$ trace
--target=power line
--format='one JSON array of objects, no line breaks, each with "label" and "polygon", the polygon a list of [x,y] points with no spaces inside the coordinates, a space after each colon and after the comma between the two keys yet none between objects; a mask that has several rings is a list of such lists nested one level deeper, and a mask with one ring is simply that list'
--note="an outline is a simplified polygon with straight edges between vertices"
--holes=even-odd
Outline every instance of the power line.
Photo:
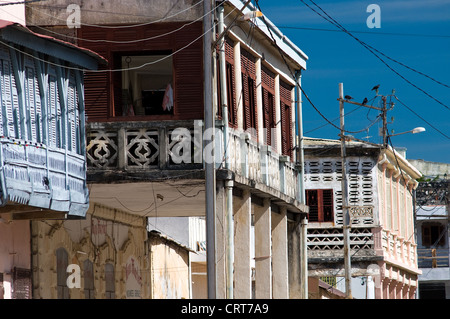
[{"label": "power line", "polygon": [[402,105],[405,107],[415,115],[421,119],[422,120],[439,133],[448,139],[450,139],[450,137],[441,131],[432,124],[418,114],[412,109],[409,107],[395,96],[394,96],[397,101]]},{"label": "power line", "polygon": [[[129,28],[143,26],[161,22],[178,15],[188,10],[192,9],[204,1],[198,1],[197,3],[191,6],[173,14],[156,20],[137,24],[131,25],[119,25],[113,26],[109,25],[105,25],[89,24],[80,22],[80,25],[101,28]],[[27,5],[30,9],[41,12],[46,15],[56,19],[62,21],[66,24],[66,19],[61,19],[36,8],[37,7],[31,7]],[[83,11],[88,11],[100,13],[116,14],[123,15],[123,14],[127,15],[127,13],[122,13],[110,12],[94,10],[83,9]],[[47,5],[41,7],[47,7],[61,9],[66,10],[66,7],[51,6]],[[136,16],[145,17],[145,15],[133,15]],[[33,0],[36,1],[46,1],[44,0]],[[28,1],[27,3],[33,1]]]},{"label": "power line", "polygon": [[[310,0],[316,7],[324,13],[327,17],[323,16],[322,14],[318,12],[303,0],[299,0],[304,4],[313,11],[325,20],[334,25],[347,34],[353,38],[358,42],[378,59],[388,68],[409,84],[417,89],[449,110],[450,110],[449,106],[437,99],[427,92],[410,81],[393,68],[385,61],[379,56],[375,53],[371,46],[368,45],[364,42],[352,34],[347,30],[338,22],[334,19],[319,6],[312,0]],[[387,55],[382,54],[385,56]]]},{"label": "power line", "polygon": [[[386,32],[366,31],[355,31],[353,30],[348,32],[355,33],[365,34],[378,35],[386,35],[401,36],[422,37],[448,38],[450,38],[450,35],[446,35],[426,34],[402,33]],[[308,30],[313,31],[320,31],[337,32],[341,32],[340,30],[321,28],[302,27],[290,26],[281,26],[277,25],[277,28],[282,29]]]},{"label": "power line", "polygon": [[[24,51],[17,48],[17,47],[8,44],[0,40],[0,43],[22,54],[30,57],[36,60],[55,66],[71,70],[94,73],[113,72],[121,72],[129,70],[137,70],[147,66],[155,64],[167,59],[187,48],[200,39],[205,36],[206,33],[211,32],[215,27],[218,23],[212,25],[211,29],[204,32],[199,36],[189,43],[177,50],[168,55],[156,60],[144,63],[141,65],[127,68],[109,69],[94,70],[84,69],[76,67],[72,67],[48,61],[49,60],[42,59]],[[234,9],[229,12],[226,17],[236,10]]]},{"label": "power line", "polygon": [[[291,68],[287,62],[286,60],[283,52],[277,43],[277,42],[274,37],[270,28],[268,28],[269,33],[273,41],[275,46],[279,52],[279,53],[282,58],[284,63],[288,69],[292,77],[297,84],[297,86],[301,91],[304,95],[308,101],[318,114],[329,124],[340,131],[342,129],[341,128],[335,125],[335,124],[322,114],[322,112],[316,107],[302,87],[301,85],[298,85],[298,82],[295,77]],[[372,123],[367,127],[358,131],[348,131],[344,130],[343,132],[347,133],[354,134],[360,133],[367,130],[369,128],[374,124],[375,124],[375,121]],[[262,11],[259,5],[258,1],[256,1],[256,5],[260,11]],[[262,19],[265,20],[265,16],[263,14]]]},{"label": "power line", "polygon": [[0,6],[6,6],[13,5],[24,4],[36,2],[47,1],[45,0],[29,0],[27,1],[21,1],[5,3],[0,4]]}]

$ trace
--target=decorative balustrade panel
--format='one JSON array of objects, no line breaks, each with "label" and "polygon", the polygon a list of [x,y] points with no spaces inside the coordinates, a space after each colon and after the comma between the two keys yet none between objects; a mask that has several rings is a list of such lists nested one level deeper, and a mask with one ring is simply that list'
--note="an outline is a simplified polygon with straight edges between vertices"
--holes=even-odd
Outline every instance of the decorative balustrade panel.
[{"label": "decorative balustrade panel", "polygon": [[297,171],[294,166],[290,163],[285,163],[284,167],[285,171],[285,187],[284,191],[288,196],[296,198],[297,194],[296,195],[298,185],[297,182],[298,175]]},{"label": "decorative balustrade panel", "polygon": [[117,160],[119,151],[118,146],[118,131],[104,130],[98,129],[100,130],[92,130],[88,131],[87,136],[87,153],[86,151],[88,167],[101,168],[101,169],[114,168],[118,168],[118,160]]},{"label": "decorative balustrade panel", "polygon": [[119,123],[92,123],[88,125],[87,138],[87,154],[88,168],[95,169],[143,170],[150,169],[177,169],[202,168],[202,137],[198,136],[198,131],[194,126],[194,121],[188,121],[190,123],[167,121],[165,122],[141,122]]},{"label": "decorative balustrade panel", "polygon": [[[164,121],[162,122],[144,122],[90,123],[87,128],[87,167],[92,170],[111,170],[115,169],[124,170],[168,169],[196,169],[203,168],[203,162],[210,159],[210,146],[200,123],[192,121]],[[230,169],[237,174],[259,183],[263,183],[292,197],[296,198],[298,186],[297,180],[298,172],[293,163],[286,160],[280,161],[280,155],[268,150],[267,146],[261,146],[248,135],[232,129],[229,130],[227,145],[223,145],[223,136],[221,130],[217,128],[215,138],[215,154],[216,168],[225,168],[225,156],[227,156]],[[226,147],[227,152],[223,153]]]},{"label": "decorative balustrade panel", "polygon": [[[158,130],[141,128],[142,129],[128,130],[125,132],[126,144],[126,153],[127,165],[128,167],[145,168],[158,168],[159,150],[159,134]],[[169,146],[174,143],[173,139],[169,145]]]},{"label": "decorative balustrade panel", "polygon": [[[313,251],[343,250],[344,246],[343,236],[343,232],[342,228],[323,228],[318,229],[308,229],[307,240],[307,249]],[[374,249],[374,241],[373,234],[369,228],[352,228],[350,231],[350,248],[353,250],[370,250]]]}]

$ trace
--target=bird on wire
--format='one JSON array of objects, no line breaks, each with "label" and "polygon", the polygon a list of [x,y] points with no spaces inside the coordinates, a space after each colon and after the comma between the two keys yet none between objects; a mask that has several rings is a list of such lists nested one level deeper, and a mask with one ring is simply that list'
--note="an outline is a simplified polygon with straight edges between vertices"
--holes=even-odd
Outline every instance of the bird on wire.
[{"label": "bird on wire", "polygon": [[368,101],[367,97],[365,97],[362,103],[362,105],[365,105]]},{"label": "bird on wire", "polygon": [[380,84],[379,84],[375,86],[370,90],[374,91],[378,90],[380,86]]},{"label": "bird on wire", "polygon": [[347,100],[351,100],[354,98],[348,95],[345,95],[344,99],[345,98]]}]

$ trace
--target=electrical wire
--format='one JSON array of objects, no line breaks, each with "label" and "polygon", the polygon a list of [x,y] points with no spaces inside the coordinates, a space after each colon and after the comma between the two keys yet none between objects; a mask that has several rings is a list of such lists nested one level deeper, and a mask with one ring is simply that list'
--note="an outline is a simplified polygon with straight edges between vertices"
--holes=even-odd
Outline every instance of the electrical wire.
[{"label": "electrical wire", "polygon": [[[338,22],[334,19],[319,6],[312,0],[310,0],[316,7],[324,13],[327,17],[325,17],[309,5],[303,0],[299,0],[304,4],[313,11],[325,20],[334,25],[357,41],[359,43],[370,52],[379,60],[389,69],[406,82],[412,86],[420,91],[427,96],[443,106],[450,111],[450,107],[433,96],[406,78],[393,68],[377,54],[373,51],[376,51],[370,46],[355,36],[347,30]],[[384,53],[383,56],[387,56]],[[443,83],[437,81],[441,84]],[[381,51],[375,50],[379,52]],[[424,74],[420,72],[422,75]],[[427,77],[431,79],[431,77]]]},{"label": "electrical wire", "polygon": [[[297,86],[302,92],[308,101],[314,109],[327,123],[331,125],[335,128],[339,130],[341,130],[341,128],[337,126],[325,116],[322,113],[314,104],[309,97],[301,85],[299,85],[291,68],[287,62],[286,60],[283,52],[277,43],[269,27],[268,29],[269,33],[274,43],[274,45],[278,50],[282,58],[292,77],[297,84]],[[352,131],[344,130],[342,131],[346,133],[355,134],[360,133],[367,130],[369,128],[376,123],[371,123],[369,126],[357,131]],[[258,1],[256,1],[256,5],[261,12],[261,10]],[[265,22],[265,17],[263,14],[262,18]]]},{"label": "electrical wire", "polygon": [[[383,35],[404,36],[426,37],[445,38],[450,38],[450,35],[423,34],[403,33],[382,32],[364,31],[355,31],[349,30],[349,32],[353,33],[357,33],[375,35]],[[313,31],[322,31],[341,32],[340,30],[330,29],[321,28],[301,27],[287,26],[283,26],[277,25],[277,28],[282,29],[308,30]]]},{"label": "electrical wire", "polygon": [[[65,34],[60,33],[50,29],[42,27],[38,25],[28,25],[56,35],[63,37],[68,38],[79,41],[92,42],[96,43],[101,42],[117,44],[127,44],[148,41],[159,38],[167,36],[177,32],[181,30],[187,26],[191,25],[203,19],[207,15],[214,11],[218,6],[217,6],[211,10],[211,11],[196,19],[188,22],[182,25],[176,29],[169,31],[165,33],[146,38],[129,40],[125,40],[119,41],[120,40],[97,39],[88,39],[75,36],[72,36]],[[119,26],[117,29],[121,27]]]},{"label": "electrical wire", "polygon": [[15,5],[25,4],[25,5],[29,3],[45,1],[48,1],[46,0],[30,0],[26,1],[20,1],[14,2],[2,3],[1,2],[0,7],[4,6]]},{"label": "electrical wire", "polygon": [[[108,28],[116,29],[120,29],[137,27],[149,25],[156,23],[162,22],[166,20],[174,17],[186,11],[194,8],[198,5],[203,3],[203,1],[198,1],[197,3],[191,6],[173,14],[157,20],[136,24],[128,25],[114,25],[116,26],[107,25],[89,24],[80,22],[80,25],[85,26],[110,29]],[[38,10],[36,6],[31,6],[26,5],[29,9],[37,11],[43,13],[43,14],[63,22],[66,24],[68,20],[58,18],[42,10]],[[127,13],[121,13],[101,11],[91,10],[86,9],[86,11],[90,11],[99,13],[116,14],[122,15]],[[47,5],[44,5],[40,7],[44,7],[57,8],[61,9],[66,10],[66,7],[51,6]],[[145,17],[145,15],[134,15],[136,16]],[[44,1],[42,0],[34,0],[37,1]]]},{"label": "electrical wire", "polygon": [[411,112],[426,123],[435,130],[443,136],[447,138],[448,139],[450,139],[450,137],[444,133],[428,121],[421,116],[411,108],[409,107],[395,96],[394,96],[397,101]]},{"label": "electrical wire", "polygon": [[[22,50],[21,50],[14,46],[6,43],[0,40],[0,43],[22,54],[33,58],[34,59],[45,63],[51,65],[71,70],[92,73],[117,72],[121,72],[129,70],[137,70],[150,65],[156,64],[173,56],[178,53],[187,48],[200,39],[207,33],[211,31],[218,23],[213,24],[212,28],[204,32],[194,40],[182,47],[168,55],[156,60],[144,63],[141,65],[133,67],[113,69],[108,69],[92,70],[81,68],[68,66],[48,61],[49,60],[42,59]],[[234,8],[227,16],[231,14],[235,9]]]}]

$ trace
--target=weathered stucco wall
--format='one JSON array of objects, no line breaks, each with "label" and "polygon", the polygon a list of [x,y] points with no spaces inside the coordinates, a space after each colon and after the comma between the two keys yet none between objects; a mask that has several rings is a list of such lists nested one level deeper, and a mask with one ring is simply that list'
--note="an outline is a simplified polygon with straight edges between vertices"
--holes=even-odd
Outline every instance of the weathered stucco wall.
[{"label": "weathered stucco wall", "polygon": [[190,284],[189,261],[189,250],[173,241],[158,234],[150,233],[149,238],[151,258],[152,282],[152,299],[185,299],[190,298]]},{"label": "weathered stucco wall", "polygon": [[79,16],[81,24],[114,24],[147,23],[162,19],[166,22],[173,21],[190,21],[201,18],[203,14],[203,8],[202,1],[198,0],[155,0],[121,1],[117,0],[105,1],[87,0],[89,1],[75,0],[69,2],[64,0],[55,0],[50,3],[42,2],[44,3],[36,2],[27,4],[25,13],[27,24],[32,25],[65,25],[68,19],[73,22],[76,13],[72,7],[67,8],[70,5],[78,5],[80,9]]},{"label": "weathered stucco wall", "polygon": [[128,298],[150,298],[150,284],[148,254],[145,248],[146,234],[145,218],[100,206],[92,203],[85,220],[47,221],[32,221],[32,245],[34,298],[53,299],[58,299],[58,290],[57,275],[58,269],[56,251],[60,248],[64,248],[68,255],[68,264],[75,264],[80,267],[81,273],[80,288],[68,288],[68,296],[72,299],[85,299],[85,260],[93,262],[94,284],[94,298],[99,299],[107,298],[106,289],[106,277],[105,264],[113,265],[114,277],[114,295],[115,299]]},{"label": "weathered stucco wall", "polygon": [[0,223],[0,273],[2,276],[2,280],[0,277],[0,299],[9,299],[13,297],[13,272],[15,267],[29,270],[31,266],[30,265],[30,225],[28,220],[10,220],[4,215],[0,216],[4,219]]}]

